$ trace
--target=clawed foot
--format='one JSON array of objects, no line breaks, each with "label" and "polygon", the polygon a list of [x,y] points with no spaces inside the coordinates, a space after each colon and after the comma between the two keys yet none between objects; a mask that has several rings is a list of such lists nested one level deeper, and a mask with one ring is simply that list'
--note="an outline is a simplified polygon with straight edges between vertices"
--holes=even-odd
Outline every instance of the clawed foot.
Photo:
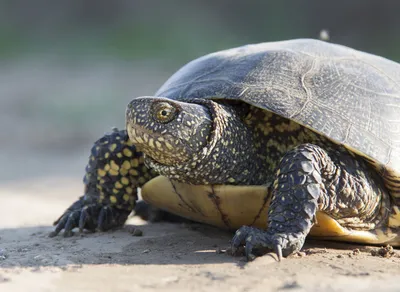
[{"label": "clawed foot", "polygon": [[240,246],[245,246],[245,254],[248,261],[254,260],[259,255],[260,255],[267,250],[274,250],[280,262],[282,257],[286,257],[296,251],[299,251],[304,244],[305,236],[301,234],[270,233],[270,232],[261,230],[253,227],[244,226],[237,230],[232,240],[232,252],[235,253]]},{"label": "clawed foot", "polygon": [[96,203],[85,202],[85,197],[82,197],[73,204],[61,215],[59,219],[54,222],[55,230],[50,233],[48,237],[53,237],[59,234],[61,230],[64,230],[63,237],[69,237],[73,235],[73,229],[78,227],[80,232],[84,230],[92,231],[93,232],[97,230],[104,231],[117,227],[122,226],[126,220],[130,212],[114,208],[114,207],[103,205]]}]

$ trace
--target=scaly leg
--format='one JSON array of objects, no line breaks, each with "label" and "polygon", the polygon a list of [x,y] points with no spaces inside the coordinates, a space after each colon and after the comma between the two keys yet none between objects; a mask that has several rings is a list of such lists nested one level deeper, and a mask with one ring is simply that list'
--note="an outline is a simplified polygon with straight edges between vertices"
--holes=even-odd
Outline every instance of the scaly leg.
[{"label": "scaly leg", "polygon": [[268,213],[268,227],[265,231],[246,226],[241,227],[236,233],[232,241],[232,250],[234,251],[241,245],[245,245],[245,254],[250,261],[255,258],[253,251],[262,250],[266,248],[274,250],[277,254],[279,259],[301,249],[306,237],[314,223],[317,210],[324,211],[346,227],[367,228],[375,228],[375,222],[382,222],[387,216],[387,212],[383,213],[385,202],[389,197],[380,178],[371,168],[358,158],[351,156],[348,152],[339,150],[326,151],[317,145],[305,144],[299,146],[286,154],[281,161],[273,185],[271,204]]},{"label": "scaly leg", "polygon": [[143,154],[137,151],[131,142],[125,130],[119,131],[115,129],[112,133],[107,134],[94,143],[84,177],[84,195],[71,205],[53,224],[57,226],[54,231],[50,233],[49,237],[55,237],[63,228],[65,237],[73,235],[72,229],[78,227],[81,232],[84,228],[93,232],[97,229],[103,231],[123,225],[134,207],[137,199],[137,188],[141,186],[152,178],[156,176],[154,172],[146,167],[143,162]]}]

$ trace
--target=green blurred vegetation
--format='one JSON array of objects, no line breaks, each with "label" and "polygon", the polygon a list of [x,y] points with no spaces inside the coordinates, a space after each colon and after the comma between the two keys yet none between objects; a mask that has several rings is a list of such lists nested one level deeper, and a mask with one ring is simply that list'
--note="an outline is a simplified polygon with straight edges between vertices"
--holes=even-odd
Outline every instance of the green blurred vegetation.
[{"label": "green blurred vegetation", "polygon": [[178,62],[186,61],[200,55],[217,50],[249,43],[304,37],[317,38],[320,29],[329,29],[333,42],[340,43],[398,60],[400,59],[400,16],[400,1],[390,0],[355,0],[351,1],[339,0],[335,1],[315,0],[250,1],[228,0],[193,0],[189,1],[179,0],[101,1],[89,0],[49,1],[41,0],[31,1],[16,0],[0,2],[0,58],[12,58],[28,54],[54,54],[69,59],[114,57],[133,60],[150,59]]},{"label": "green blurred vegetation", "polygon": [[0,141],[3,150],[0,154],[0,160],[6,167],[0,170],[0,181],[73,171],[74,175],[81,175],[92,143],[113,126],[124,128],[124,113],[126,104],[134,97],[153,94],[171,74],[185,63],[199,56],[222,49],[253,43],[299,38],[318,38],[321,29],[329,30],[332,41],[400,61],[400,1],[392,0],[276,0],[272,1],[262,0],[114,0],[0,0]]}]

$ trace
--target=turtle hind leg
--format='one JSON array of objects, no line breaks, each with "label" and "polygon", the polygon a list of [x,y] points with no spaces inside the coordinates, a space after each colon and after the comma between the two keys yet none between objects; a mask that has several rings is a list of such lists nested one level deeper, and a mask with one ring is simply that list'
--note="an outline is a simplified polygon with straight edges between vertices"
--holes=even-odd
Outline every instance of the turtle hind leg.
[{"label": "turtle hind leg", "polygon": [[51,237],[55,236],[64,229],[64,236],[68,237],[72,235],[72,230],[77,227],[81,231],[85,229],[92,231],[99,230],[103,231],[122,226],[133,209],[137,198],[137,187],[140,187],[149,180],[155,176],[155,173],[146,167],[143,162],[143,157],[142,153],[137,151],[130,141],[125,130],[119,131],[115,129],[112,133],[105,135],[94,143],[84,177],[84,195],[75,202],[54,222],[55,230],[48,235]]},{"label": "turtle hind leg", "polygon": [[246,255],[251,261],[255,256],[253,251],[266,248],[274,250],[278,255],[279,259],[301,249],[308,234],[315,221],[317,211],[323,211],[339,221],[343,218],[354,225],[358,221],[361,227],[367,223],[369,229],[373,229],[375,222],[383,223],[387,215],[385,206],[389,197],[378,177],[368,172],[367,167],[359,164],[358,160],[346,152],[334,151],[327,152],[318,146],[310,144],[304,144],[288,152],[281,160],[272,189],[272,198],[268,213],[268,227],[265,231],[245,226],[240,228],[236,233],[232,241],[232,251],[241,245],[245,245]]}]

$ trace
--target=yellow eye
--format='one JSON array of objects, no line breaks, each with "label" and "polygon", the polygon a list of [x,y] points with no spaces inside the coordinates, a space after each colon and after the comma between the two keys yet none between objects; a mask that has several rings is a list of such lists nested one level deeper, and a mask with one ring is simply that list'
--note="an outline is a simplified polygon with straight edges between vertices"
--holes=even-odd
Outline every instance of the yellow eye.
[{"label": "yellow eye", "polygon": [[166,123],[170,122],[174,118],[177,111],[175,107],[174,107],[168,103],[164,102],[159,102],[161,103],[157,103],[154,107],[154,117],[158,122],[162,123]]}]

